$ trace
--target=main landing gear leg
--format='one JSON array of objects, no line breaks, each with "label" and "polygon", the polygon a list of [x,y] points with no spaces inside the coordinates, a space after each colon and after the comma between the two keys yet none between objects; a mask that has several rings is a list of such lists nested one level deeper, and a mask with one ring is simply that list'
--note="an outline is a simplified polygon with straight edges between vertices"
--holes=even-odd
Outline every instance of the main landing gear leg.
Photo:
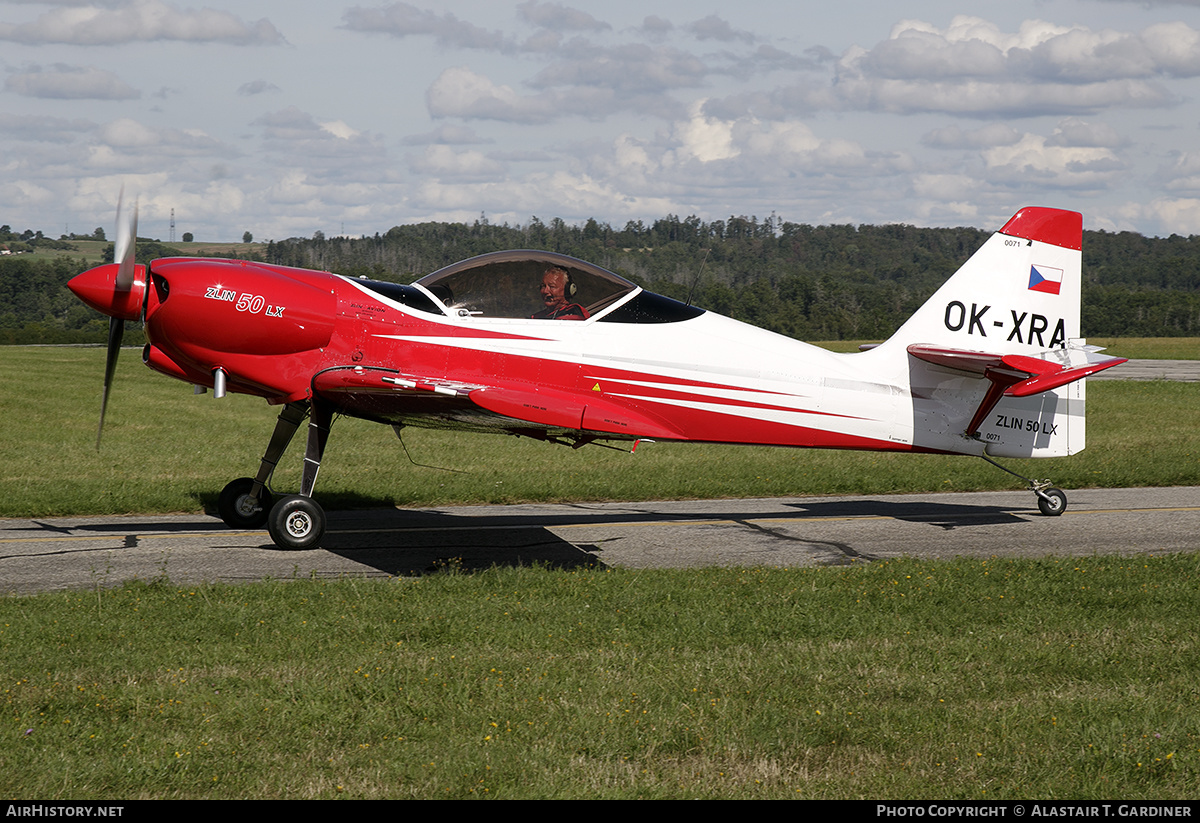
[{"label": "main landing gear leg", "polygon": [[274,432],[262,460],[256,478],[240,478],[229,483],[221,493],[218,503],[218,512],[224,522],[232,528],[241,529],[259,529],[267,522],[269,512],[274,502],[273,496],[267,486],[278,462],[310,409],[307,401],[287,404],[278,417]]},{"label": "main landing gear leg", "polygon": [[1026,482],[1031,490],[1037,497],[1037,504],[1042,514],[1046,516],[1059,516],[1067,509],[1067,499],[1065,494],[1062,490],[1052,486],[1050,480],[1036,480],[1025,477],[1003,466],[985,454],[980,456],[994,466]]},{"label": "main landing gear leg", "polygon": [[307,549],[316,547],[324,533],[326,520],[323,509],[311,498],[327,441],[332,419],[332,410],[329,405],[314,398],[311,409],[306,450],[303,468],[300,494],[283,497],[271,508],[267,521],[268,531],[274,543],[281,548],[294,549]]}]

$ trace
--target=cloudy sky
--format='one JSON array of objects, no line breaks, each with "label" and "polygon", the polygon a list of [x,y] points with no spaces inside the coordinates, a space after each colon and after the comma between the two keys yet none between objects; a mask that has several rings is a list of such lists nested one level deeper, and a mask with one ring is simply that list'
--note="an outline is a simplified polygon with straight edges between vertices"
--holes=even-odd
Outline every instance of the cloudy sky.
[{"label": "cloudy sky", "polygon": [[139,195],[142,235],[168,239],[172,208],[177,229],[207,240],[346,234],[375,234],[397,224],[434,220],[526,223],[533,217],[623,224],[674,214],[712,220],[750,214],[802,223],[902,223],[996,228],[1022,204],[1082,210],[1088,228],[1200,235],[1200,0],[848,0],[840,3],[769,0],[706,4],[703,0],[453,0],[361,3],[269,0],[0,0],[0,223],[58,234],[112,227],[120,186]]}]

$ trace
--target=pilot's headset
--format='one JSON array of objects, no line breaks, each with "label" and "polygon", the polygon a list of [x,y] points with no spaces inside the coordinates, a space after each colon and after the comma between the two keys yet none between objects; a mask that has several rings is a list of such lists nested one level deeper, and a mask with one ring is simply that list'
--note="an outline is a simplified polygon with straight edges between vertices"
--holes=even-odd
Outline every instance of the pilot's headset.
[{"label": "pilot's headset", "polygon": [[562,266],[554,265],[547,270],[563,273],[565,277],[564,294],[567,298],[573,298],[577,291],[577,288],[572,278],[571,271]]}]

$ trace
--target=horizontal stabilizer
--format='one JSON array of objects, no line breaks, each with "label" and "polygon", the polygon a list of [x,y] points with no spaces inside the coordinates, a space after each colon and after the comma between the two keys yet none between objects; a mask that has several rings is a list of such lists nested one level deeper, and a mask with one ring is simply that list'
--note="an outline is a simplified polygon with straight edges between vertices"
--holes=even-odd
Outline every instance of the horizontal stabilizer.
[{"label": "horizontal stabilizer", "polygon": [[[1018,381],[1010,384],[1004,393],[1010,396],[1023,397],[1050,390],[1126,362],[1126,358],[1098,355],[1093,347],[1049,351],[1038,357],[1013,354],[1004,355],[978,351],[946,348],[921,344],[908,345],[909,353],[921,360],[948,368],[987,377],[989,371],[1002,370],[1007,374],[1024,374]],[[1083,363],[1070,362],[1070,358],[1062,358],[1063,353],[1076,353],[1076,360],[1082,355]]]},{"label": "horizontal stabilizer", "polygon": [[920,344],[907,346],[908,353],[918,359],[935,365],[987,378],[992,383],[966,431],[967,436],[975,436],[982,422],[1003,396],[1026,397],[1050,391],[1127,361],[1123,358],[1100,355],[1095,347],[1079,346],[1046,351],[1037,356],[1014,354],[1001,354]]}]

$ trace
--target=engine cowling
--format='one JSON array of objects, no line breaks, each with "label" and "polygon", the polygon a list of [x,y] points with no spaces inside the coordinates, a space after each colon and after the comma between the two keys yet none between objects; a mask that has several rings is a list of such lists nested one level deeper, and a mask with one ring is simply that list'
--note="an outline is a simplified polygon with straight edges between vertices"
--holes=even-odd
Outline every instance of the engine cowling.
[{"label": "engine cowling", "polygon": [[[230,390],[275,397],[290,397],[305,389],[323,350],[333,336],[336,307],[335,278],[324,273],[270,266],[249,261],[177,258],[152,262],[150,292],[146,315],[146,333],[160,361],[190,375],[210,375],[219,368],[230,377]],[[212,386],[211,380],[195,381]],[[171,375],[172,370],[158,368]]]}]

